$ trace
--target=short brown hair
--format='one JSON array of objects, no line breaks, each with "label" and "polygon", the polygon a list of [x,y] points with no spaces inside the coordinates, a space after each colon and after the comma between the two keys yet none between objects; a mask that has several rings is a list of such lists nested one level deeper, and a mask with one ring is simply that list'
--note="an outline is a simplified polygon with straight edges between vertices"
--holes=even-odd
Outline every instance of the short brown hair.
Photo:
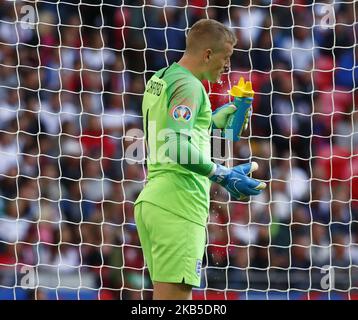
[{"label": "short brown hair", "polygon": [[191,28],[187,36],[186,41],[186,50],[190,52],[191,51],[195,51],[203,46],[207,46],[215,51],[221,49],[223,44],[227,42],[231,43],[233,46],[237,44],[237,39],[233,31],[221,23],[215,20],[211,19],[201,19],[194,24]]}]

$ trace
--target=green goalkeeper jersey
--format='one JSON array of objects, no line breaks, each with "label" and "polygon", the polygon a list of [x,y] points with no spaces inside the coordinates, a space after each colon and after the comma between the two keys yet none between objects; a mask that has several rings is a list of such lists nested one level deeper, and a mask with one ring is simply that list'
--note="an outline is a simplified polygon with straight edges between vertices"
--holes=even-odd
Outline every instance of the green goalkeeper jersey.
[{"label": "green goalkeeper jersey", "polygon": [[[211,125],[211,108],[209,98],[201,82],[188,70],[174,62],[171,66],[157,71],[148,82],[144,94],[142,107],[144,127],[148,153],[147,161],[148,171],[148,182],[134,204],[144,201],[158,206],[172,213],[199,224],[205,227],[209,208],[210,181],[207,177],[188,170],[168,157],[167,137],[169,132],[180,133],[181,137],[187,138],[193,146],[197,148],[204,159],[210,159],[211,151],[210,137]],[[181,161],[196,161],[186,158],[185,152],[181,152]]]}]

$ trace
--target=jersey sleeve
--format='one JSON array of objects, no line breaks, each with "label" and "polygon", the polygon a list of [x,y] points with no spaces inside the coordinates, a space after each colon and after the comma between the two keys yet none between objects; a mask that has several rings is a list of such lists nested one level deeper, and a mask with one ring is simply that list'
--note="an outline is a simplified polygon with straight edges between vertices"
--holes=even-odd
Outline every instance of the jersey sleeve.
[{"label": "jersey sleeve", "polygon": [[[167,155],[175,162],[183,167],[188,170],[204,176],[208,176],[212,171],[215,165],[207,155],[203,153],[192,144],[186,139],[182,139],[180,134],[173,134],[166,136],[166,141],[170,146],[168,150],[173,148],[173,146],[176,146],[176,153],[172,153],[168,152]],[[181,155],[184,150],[187,156],[183,162],[182,159]],[[191,161],[194,159],[199,161]]]},{"label": "jersey sleeve", "polygon": [[174,83],[173,87],[170,91],[168,98],[167,127],[177,133],[184,134],[191,136],[191,132],[193,128],[198,114],[200,110],[200,107],[203,101],[202,88],[199,83],[193,82],[185,82],[181,81],[181,84],[178,80],[178,84]]}]

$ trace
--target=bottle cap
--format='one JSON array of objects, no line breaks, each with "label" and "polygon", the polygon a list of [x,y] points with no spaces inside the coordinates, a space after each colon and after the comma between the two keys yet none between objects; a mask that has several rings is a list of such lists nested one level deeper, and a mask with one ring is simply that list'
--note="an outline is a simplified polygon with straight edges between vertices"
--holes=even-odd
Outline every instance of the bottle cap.
[{"label": "bottle cap", "polygon": [[252,97],[254,96],[254,92],[252,88],[252,84],[251,81],[247,81],[246,83],[243,77],[240,77],[240,79],[237,85],[233,86],[228,92],[231,96],[238,97]]}]

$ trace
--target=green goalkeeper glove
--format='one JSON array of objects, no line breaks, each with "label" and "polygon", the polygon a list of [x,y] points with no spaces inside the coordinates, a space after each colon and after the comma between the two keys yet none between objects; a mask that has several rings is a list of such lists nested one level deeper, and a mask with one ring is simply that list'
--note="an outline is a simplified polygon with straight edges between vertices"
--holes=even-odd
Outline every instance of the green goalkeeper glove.
[{"label": "green goalkeeper glove", "polygon": [[218,128],[219,129],[224,129],[226,126],[229,116],[234,113],[237,109],[237,107],[232,103],[228,103],[218,108],[212,113],[212,117],[213,127],[214,129]]}]

